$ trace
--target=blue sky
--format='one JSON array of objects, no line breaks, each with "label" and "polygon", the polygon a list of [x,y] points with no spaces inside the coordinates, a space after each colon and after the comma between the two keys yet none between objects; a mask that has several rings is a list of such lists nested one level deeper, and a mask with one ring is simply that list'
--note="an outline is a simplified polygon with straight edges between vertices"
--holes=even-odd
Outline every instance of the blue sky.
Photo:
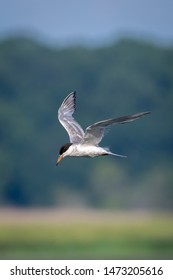
[{"label": "blue sky", "polygon": [[173,43],[173,0],[1,0],[0,9],[0,35],[2,36],[17,32],[32,34],[50,42],[68,43],[78,41],[91,42],[103,42],[124,34],[143,37],[162,42]]}]

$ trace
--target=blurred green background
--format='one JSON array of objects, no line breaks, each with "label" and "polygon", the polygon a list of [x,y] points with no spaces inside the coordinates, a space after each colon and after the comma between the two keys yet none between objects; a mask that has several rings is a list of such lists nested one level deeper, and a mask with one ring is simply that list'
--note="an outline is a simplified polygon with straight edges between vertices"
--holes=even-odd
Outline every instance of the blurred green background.
[{"label": "blurred green background", "polygon": [[[80,206],[117,209],[152,209],[173,210],[173,175],[172,171],[173,133],[172,121],[173,117],[173,48],[157,46],[146,42],[125,39],[104,47],[90,48],[80,47],[52,48],[28,38],[9,38],[0,42],[0,174],[1,181],[0,190],[0,201],[2,206],[32,207],[45,206]],[[104,138],[101,145],[110,147],[113,152],[127,155],[127,159],[113,157],[95,158],[65,158],[58,167],[55,166],[60,147],[65,143],[69,141],[67,133],[57,120],[57,110],[64,98],[71,90],[77,90],[77,109],[75,117],[85,129],[89,124],[102,119],[151,110],[152,114],[135,122],[122,125],[113,126],[110,131]]]},{"label": "blurred green background", "polygon": [[[96,0],[88,1],[72,0],[31,1],[2,0],[0,12],[0,185],[0,259],[173,259],[173,106],[173,2],[168,0],[146,1],[132,0],[116,1],[110,0],[104,1]],[[113,152],[126,155],[126,159],[113,157],[87,158],[65,158],[58,167],[55,166],[60,147],[69,141],[67,133],[57,120],[57,111],[64,98],[73,90],[77,90],[77,110],[74,116],[84,128],[93,123],[103,119],[151,110],[151,114],[132,123],[113,126],[100,145],[109,147]]]},{"label": "blurred green background", "polygon": [[[161,46],[140,40],[124,39],[106,46],[94,47],[75,46],[62,48],[49,46],[30,38],[22,37],[11,37],[0,41],[0,201],[1,205],[0,218],[0,258],[13,259],[42,258],[75,259],[92,258],[96,259],[105,258],[173,258],[173,222],[172,218],[173,202],[173,175],[172,171],[173,133],[172,121],[173,117],[173,48]],[[150,110],[152,114],[133,123],[113,127],[103,140],[102,145],[111,147],[112,152],[128,155],[127,159],[109,157],[89,159],[85,158],[65,158],[57,168],[55,165],[59,149],[68,140],[68,136],[57,120],[57,110],[63,100],[71,90],[77,90],[77,111],[74,115],[84,128],[97,120]]]}]

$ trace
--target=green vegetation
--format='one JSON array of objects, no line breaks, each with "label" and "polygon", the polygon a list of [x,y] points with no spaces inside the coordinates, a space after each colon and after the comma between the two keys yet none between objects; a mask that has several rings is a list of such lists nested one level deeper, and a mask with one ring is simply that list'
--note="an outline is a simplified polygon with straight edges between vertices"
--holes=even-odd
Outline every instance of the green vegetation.
[{"label": "green vegetation", "polygon": [[33,223],[22,222],[14,223],[10,225],[1,223],[0,238],[0,258],[3,259],[122,259],[172,259],[173,255],[173,221],[170,216],[157,215],[151,216],[147,219],[140,215],[135,218],[129,214],[118,218],[116,215],[112,221],[103,218],[102,221],[93,220],[93,214],[90,222],[83,218],[78,222],[70,218],[64,222],[50,223],[49,221]]},{"label": "green vegetation", "polygon": [[[131,40],[122,40],[109,46],[91,49],[78,46],[69,48],[55,48],[43,45],[33,40],[25,38],[11,38],[0,41],[0,201],[1,205],[30,206],[42,206],[53,205],[62,206],[85,205],[94,207],[115,208],[173,209],[173,175],[172,171],[173,133],[173,112],[172,108],[173,100],[173,48],[156,46],[149,43]],[[153,114],[131,124],[121,125],[112,128],[111,132],[103,140],[102,146],[108,145],[116,153],[121,153],[127,155],[128,159],[112,158],[79,159],[67,158],[56,169],[55,165],[59,149],[62,144],[69,141],[66,132],[57,121],[57,109],[66,95],[73,90],[77,90],[77,111],[74,117],[85,127],[98,120],[142,111],[151,110]]]}]

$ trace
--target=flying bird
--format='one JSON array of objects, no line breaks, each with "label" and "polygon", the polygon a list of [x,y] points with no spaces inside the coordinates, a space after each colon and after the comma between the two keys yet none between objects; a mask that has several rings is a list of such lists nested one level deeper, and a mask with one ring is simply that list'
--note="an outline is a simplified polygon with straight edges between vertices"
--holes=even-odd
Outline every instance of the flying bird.
[{"label": "flying bird", "polygon": [[133,121],[137,119],[150,113],[151,112],[143,112],[132,115],[123,116],[121,117],[108,119],[97,122],[91,125],[86,128],[85,132],[75,119],[73,118],[73,114],[76,108],[76,93],[77,92],[73,91],[65,98],[60,107],[58,111],[58,120],[66,130],[69,136],[70,142],[62,146],[59,151],[59,156],[56,165],[58,165],[61,160],[66,156],[85,157],[93,157],[107,155],[111,155],[121,157],[127,157],[119,154],[112,153],[108,147],[101,147],[98,145],[101,141],[104,136],[105,130],[108,126],[115,124],[122,124]]}]

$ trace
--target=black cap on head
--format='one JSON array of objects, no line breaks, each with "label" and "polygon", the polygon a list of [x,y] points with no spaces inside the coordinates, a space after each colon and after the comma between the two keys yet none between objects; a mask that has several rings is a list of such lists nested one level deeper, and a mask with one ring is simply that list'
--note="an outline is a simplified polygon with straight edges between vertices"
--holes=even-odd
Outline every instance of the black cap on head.
[{"label": "black cap on head", "polygon": [[68,143],[64,145],[60,148],[59,153],[59,155],[62,155],[65,151],[69,150],[68,149],[72,144],[73,143]]}]

